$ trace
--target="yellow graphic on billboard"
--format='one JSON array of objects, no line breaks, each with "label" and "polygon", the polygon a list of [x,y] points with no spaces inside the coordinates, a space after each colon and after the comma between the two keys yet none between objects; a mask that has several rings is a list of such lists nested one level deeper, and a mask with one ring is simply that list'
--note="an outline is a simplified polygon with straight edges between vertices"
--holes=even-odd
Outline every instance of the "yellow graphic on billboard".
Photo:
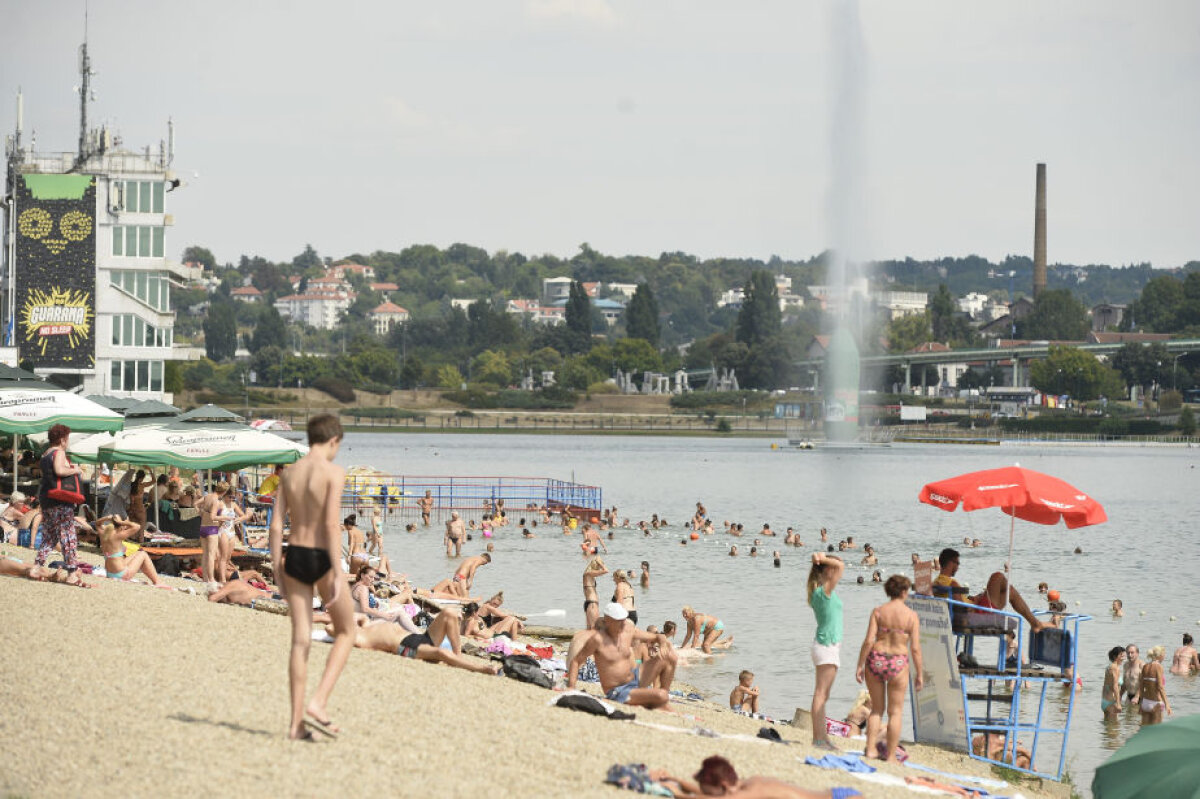
[{"label": "yellow graphic on billboard", "polygon": [[33,207],[22,212],[18,219],[18,228],[20,235],[42,242],[52,254],[56,255],[62,252],[69,242],[83,242],[92,231],[92,219],[80,211],[68,211],[61,216],[58,223],[60,236],[51,238],[54,227],[53,217],[45,208]]},{"label": "yellow graphic on billboard", "polygon": [[90,335],[93,318],[93,312],[90,292],[54,287],[48,292],[38,289],[31,289],[21,310],[21,322],[24,340],[40,347],[41,354],[45,354],[48,343],[56,336],[64,336],[71,347],[75,347]]}]

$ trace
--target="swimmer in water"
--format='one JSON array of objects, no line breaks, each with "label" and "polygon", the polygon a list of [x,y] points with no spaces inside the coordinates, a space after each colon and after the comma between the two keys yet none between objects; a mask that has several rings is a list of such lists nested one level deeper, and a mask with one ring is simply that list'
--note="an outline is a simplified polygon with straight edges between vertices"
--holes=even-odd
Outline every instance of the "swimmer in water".
[{"label": "swimmer in water", "polygon": [[1123,602],[1119,598],[1113,600],[1111,613],[1115,617],[1123,617]]},{"label": "swimmer in water", "polygon": [[735,558],[738,554],[736,545],[732,545],[728,555]]}]

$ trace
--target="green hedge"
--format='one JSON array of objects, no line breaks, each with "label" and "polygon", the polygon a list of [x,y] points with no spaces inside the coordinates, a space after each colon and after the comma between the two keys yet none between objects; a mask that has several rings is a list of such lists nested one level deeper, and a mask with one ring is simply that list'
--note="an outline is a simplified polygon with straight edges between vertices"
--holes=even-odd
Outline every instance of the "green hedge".
[{"label": "green hedge", "polygon": [[322,376],[313,380],[311,386],[327,394],[340,402],[353,402],[357,399],[353,387],[345,381],[326,376]]},{"label": "green hedge", "polygon": [[744,400],[746,408],[758,410],[757,406],[771,399],[771,395],[759,391],[742,390],[738,391],[719,392],[697,391],[672,396],[670,400],[670,407],[679,409],[699,410],[709,408],[719,408],[742,409]]},{"label": "green hedge", "polygon": [[1099,417],[1044,415],[1035,418],[1027,419],[999,419],[1000,427],[1007,432],[1098,434],[1109,436],[1133,436],[1156,435],[1173,429],[1169,426],[1152,419],[1134,419],[1111,417]]},{"label": "green hedge", "polygon": [[344,416],[350,416],[356,419],[362,418],[395,420],[406,419],[423,419],[424,415],[410,410],[398,408],[374,406],[370,407],[358,407],[343,409],[339,413]]},{"label": "green hedge", "polygon": [[537,391],[525,391],[509,389],[494,392],[490,392],[478,387],[469,387],[465,390],[451,391],[441,394],[444,399],[475,409],[569,409],[574,407],[577,399],[575,392],[556,386]]}]

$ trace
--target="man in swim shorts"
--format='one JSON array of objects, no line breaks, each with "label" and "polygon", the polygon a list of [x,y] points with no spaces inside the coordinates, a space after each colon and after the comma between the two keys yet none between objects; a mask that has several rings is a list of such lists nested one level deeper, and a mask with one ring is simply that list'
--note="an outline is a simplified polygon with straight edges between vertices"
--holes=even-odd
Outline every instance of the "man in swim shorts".
[{"label": "man in swim shorts", "polygon": [[461,557],[461,547],[466,535],[465,527],[461,519],[458,511],[453,511],[450,518],[446,523],[446,531],[445,538],[446,548],[446,553],[448,557]]},{"label": "man in swim shorts", "polygon": [[[461,652],[460,628],[461,616],[457,610],[445,609],[436,615],[425,633],[409,633],[397,624],[384,620],[367,623],[358,628],[355,646],[398,654],[403,657],[434,663],[439,663],[474,672],[493,675],[500,671],[501,666],[489,662],[463,656]],[[449,640],[451,648],[446,650],[441,644]]]},{"label": "man in swim shorts", "polygon": [[[341,565],[338,517],[345,480],[345,470],[333,464],[343,437],[342,425],[333,413],[311,417],[306,428],[310,451],[283,473],[269,530],[270,549],[273,573],[287,601],[292,619],[292,636],[289,667],[291,715],[288,737],[295,740],[312,740],[312,730],[333,737],[341,731],[329,718],[326,705],[354,644],[354,620],[352,602]],[[306,706],[307,660],[310,649],[314,590],[319,593],[332,619],[334,640],[320,683]],[[290,523],[287,553],[283,551],[284,523]]]},{"label": "man in swim shorts", "polygon": [[578,633],[573,643],[568,668],[567,689],[575,689],[579,669],[588,658],[593,656],[606,698],[611,701],[654,709],[665,708],[669,701],[669,687],[673,676],[674,664],[664,658],[653,657],[638,668],[634,664],[633,641],[652,643],[663,650],[669,648],[669,641],[664,635],[645,632],[629,622],[627,609],[614,601],[605,606],[604,615],[594,629]]},{"label": "man in swim shorts", "polygon": [[486,552],[480,555],[467,558],[462,561],[451,579],[451,591],[463,597],[467,597],[473,585],[473,579],[478,568],[491,562],[491,555]]}]

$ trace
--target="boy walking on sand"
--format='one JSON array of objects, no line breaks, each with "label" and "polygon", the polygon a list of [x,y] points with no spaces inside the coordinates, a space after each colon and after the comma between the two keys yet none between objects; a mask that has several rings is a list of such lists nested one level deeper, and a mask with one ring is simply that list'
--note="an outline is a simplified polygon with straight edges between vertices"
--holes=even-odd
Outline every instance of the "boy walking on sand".
[{"label": "boy walking on sand", "polygon": [[[270,526],[270,548],[273,572],[289,606],[292,630],[289,670],[291,704],[290,739],[312,740],[312,730],[334,738],[341,732],[328,716],[326,705],[354,644],[353,606],[341,566],[339,518],[346,471],[333,463],[344,434],[336,415],[322,414],[311,418],[306,428],[310,451],[283,473]],[[311,642],[313,589],[319,593],[331,617],[335,638],[319,685],[306,707],[307,663]],[[285,519],[291,520],[286,558],[282,550],[282,535]]]}]

